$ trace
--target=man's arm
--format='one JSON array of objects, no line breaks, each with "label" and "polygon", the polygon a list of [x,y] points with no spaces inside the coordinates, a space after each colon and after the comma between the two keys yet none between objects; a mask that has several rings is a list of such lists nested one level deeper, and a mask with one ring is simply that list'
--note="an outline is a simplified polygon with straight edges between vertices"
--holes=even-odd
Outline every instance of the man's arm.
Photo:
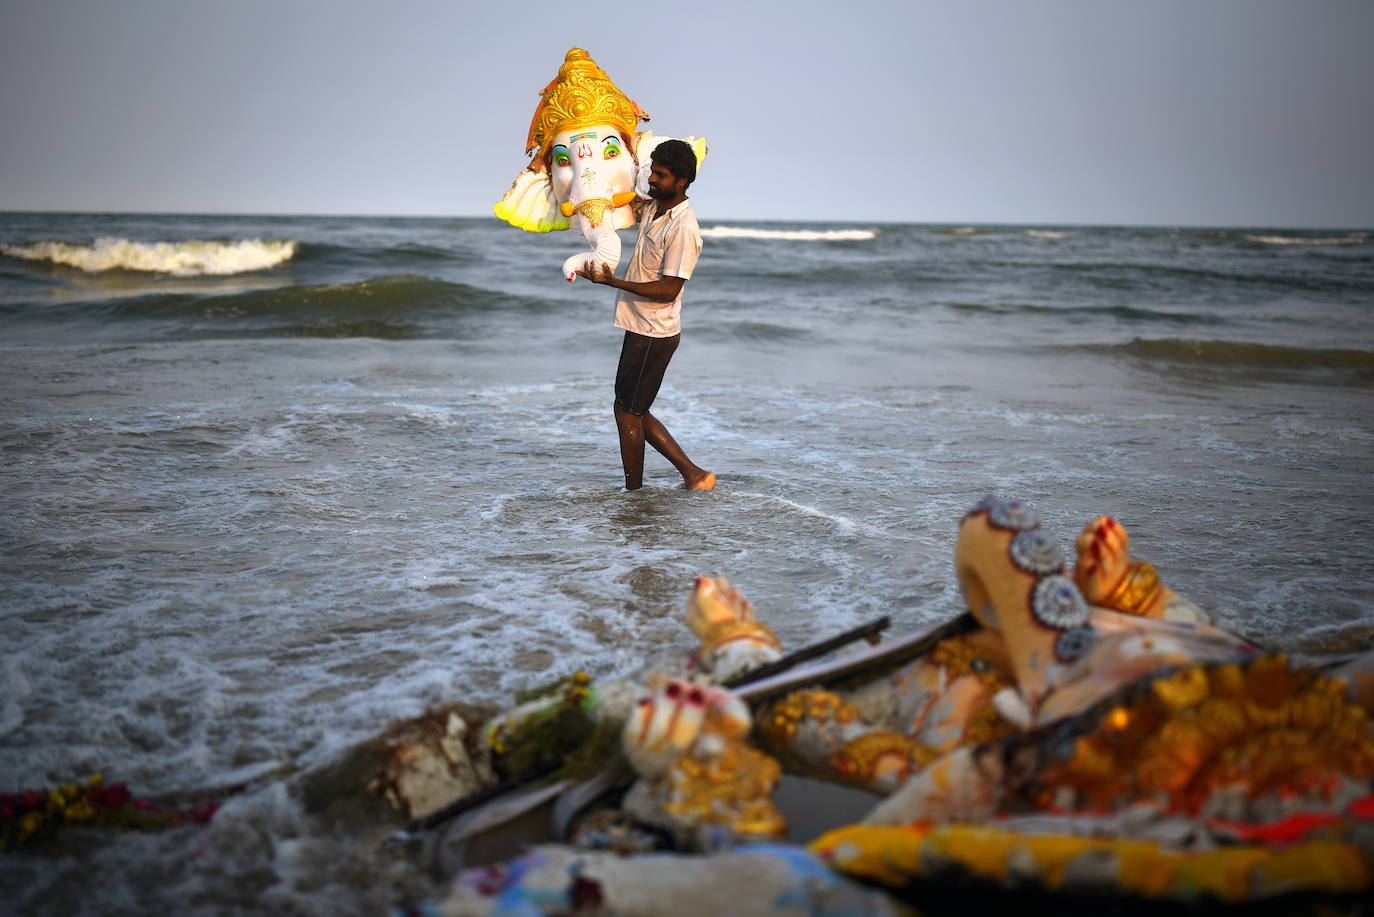
[{"label": "man's arm", "polygon": [[664,276],[657,280],[644,282],[633,282],[615,277],[611,268],[603,263],[577,272],[595,283],[606,285],[632,293],[636,298],[665,303],[671,303],[677,298],[685,281],[683,277]]}]

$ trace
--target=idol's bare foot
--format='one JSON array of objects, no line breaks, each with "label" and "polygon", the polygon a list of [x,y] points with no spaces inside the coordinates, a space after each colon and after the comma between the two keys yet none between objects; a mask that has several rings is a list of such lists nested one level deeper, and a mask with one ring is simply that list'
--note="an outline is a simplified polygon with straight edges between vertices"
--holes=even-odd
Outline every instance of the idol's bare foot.
[{"label": "idol's bare foot", "polygon": [[686,480],[684,484],[686,489],[695,490],[710,490],[714,488],[717,478],[714,473],[707,471],[702,471],[701,476],[694,476]]}]

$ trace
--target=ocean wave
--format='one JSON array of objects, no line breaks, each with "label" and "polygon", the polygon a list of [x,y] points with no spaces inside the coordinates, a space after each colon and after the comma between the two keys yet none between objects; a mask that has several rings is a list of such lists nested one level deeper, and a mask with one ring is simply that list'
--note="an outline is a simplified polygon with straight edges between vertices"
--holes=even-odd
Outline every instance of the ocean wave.
[{"label": "ocean wave", "polygon": [[794,241],[863,241],[875,239],[879,231],[870,229],[814,230],[779,230],[718,226],[714,226],[701,230],[702,237],[716,238],[759,239]]},{"label": "ocean wave", "polygon": [[290,260],[296,254],[297,242],[290,240],[279,241],[252,239],[233,241],[136,242],[121,238],[101,238],[88,246],[58,241],[44,241],[26,245],[0,245],[0,253],[23,260],[45,261],[94,273],[117,270],[163,273],[181,277],[202,276],[223,276],[264,270]]},{"label": "ocean wave", "polygon": [[1136,357],[1207,365],[1276,368],[1374,369],[1374,351],[1349,349],[1290,347],[1247,342],[1167,338],[1163,339],[1136,339],[1116,347]]},{"label": "ocean wave", "polygon": [[1025,231],[1025,235],[1031,238],[1043,240],[1060,240],[1071,237],[1074,233],[1062,231],[1029,229]]},{"label": "ocean wave", "polygon": [[0,305],[0,319],[40,330],[60,321],[66,327],[96,329],[106,339],[146,340],[150,334],[157,338],[354,337],[401,340],[461,334],[465,324],[481,316],[520,310],[525,314],[557,307],[544,299],[516,297],[486,288],[410,274],[397,274],[351,283],[277,286],[201,294],[190,291],[156,292],[97,300],[67,299]]},{"label": "ocean wave", "polygon": [[1202,312],[1169,311],[1129,306],[1109,305],[1076,306],[1042,305],[1022,303],[1003,304],[959,302],[948,302],[941,305],[956,312],[981,313],[997,315],[1009,315],[1016,314],[1052,316],[1058,318],[1077,315],[1106,317],[1132,322],[1165,322],[1179,324],[1198,324],[1211,325],[1225,323],[1226,317]]},{"label": "ocean wave", "polygon": [[185,302],[179,306],[204,316],[219,315],[231,316],[354,313],[374,315],[385,313],[408,312],[437,305],[452,307],[456,305],[481,308],[510,298],[465,285],[412,274],[398,274],[350,283],[289,286],[222,296],[202,297]]},{"label": "ocean wave", "polygon": [[806,329],[767,322],[747,320],[733,323],[714,323],[692,332],[719,340],[747,341],[757,343],[794,342],[811,338],[811,334]]},{"label": "ocean wave", "polygon": [[1357,271],[1335,272],[1302,266],[1296,268],[1274,265],[1265,271],[1242,270],[1243,265],[1236,263],[1237,270],[1225,270],[1222,265],[1202,266],[1173,263],[1140,263],[1125,261],[1100,261],[1042,262],[1034,265],[1004,260],[989,260],[977,266],[993,269],[1021,272],[1032,270],[1062,277],[1075,283],[1087,283],[1109,288],[1144,291],[1144,295],[1157,296],[1161,290],[1177,288],[1182,295],[1193,298],[1203,289],[1259,291],[1267,296],[1286,290],[1322,293],[1366,292],[1369,285],[1367,277]]},{"label": "ocean wave", "polygon": [[1288,236],[1274,235],[1258,235],[1247,234],[1242,237],[1251,242],[1274,245],[1339,245],[1362,244],[1368,241],[1370,236],[1369,232],[1352,232],[1345,236],[1331,237]]},{"label": "ocean wave", "polygon": [[[448,327],[465,316],[497,310],[546,308],[546,304],[538,300],[522,300],[500,292],[413,274],[397,274],[351,283],[285,287],[176,302],[175,311],[190,318],[259,324],[264,321],[286,321],[291,323],[278,329],[284,333],[331,336],[411,337],[421,335],[424,328]],[[153,301],[147,307],[161,311],[164,307]]]}]

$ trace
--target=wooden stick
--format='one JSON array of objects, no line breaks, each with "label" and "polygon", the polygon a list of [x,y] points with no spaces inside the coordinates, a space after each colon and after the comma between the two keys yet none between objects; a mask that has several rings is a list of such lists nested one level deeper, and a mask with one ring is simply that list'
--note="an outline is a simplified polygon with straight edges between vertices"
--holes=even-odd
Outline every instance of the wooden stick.
[{"label": "wooden stick", "polygon": [[808,660],[825,655],[851,643],[877,635],[891,625],[891,617],[885,616],[875,621],[844,632],[821,642],[804,647],[777,660],[724,682],[722,686],[732,689],[778,674]]},{"label": "wooden stick", "polygon": [[464,797],[435,812],[421,818],[412,820],[406,827],[404,831],[411,833],[432,828],[460,814],[514,790],[522,788],[550,774],[560,766],[560,762],[537,767],[516,777],[501,781],[494,785]]},{"label": "wooden stick", "polygon": [[932,629],[881,643],[832,660],[817,662],[750,682],[739,691],[739,696],[751,705],[785,692],[809,685],[827,685],[860,677],[870,677],[890,669],[926,652],[948,637],[976,626],[971,614],[966,613]]}]

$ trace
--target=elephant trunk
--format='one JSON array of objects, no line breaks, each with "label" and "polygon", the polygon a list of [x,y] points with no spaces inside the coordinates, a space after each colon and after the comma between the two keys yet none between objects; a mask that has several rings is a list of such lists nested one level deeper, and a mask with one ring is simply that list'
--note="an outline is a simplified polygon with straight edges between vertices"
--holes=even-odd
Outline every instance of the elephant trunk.
[{"label": "elephant trunk", "polygon": [[[605,264],[613,271],[618,267],[621,256],[621,241],[614,227],[614,221],[607,212],[609,207],[602,205],[600,213],[589,213],[590,208],[584,206],[578,209],[573,221],[575,226],[583,235],[591,249],[571,256],[563,263],[563,274],[570,283],[574,280],[578,271],[599,264]],[[598,202],[589,200],[588,204]]]}]

